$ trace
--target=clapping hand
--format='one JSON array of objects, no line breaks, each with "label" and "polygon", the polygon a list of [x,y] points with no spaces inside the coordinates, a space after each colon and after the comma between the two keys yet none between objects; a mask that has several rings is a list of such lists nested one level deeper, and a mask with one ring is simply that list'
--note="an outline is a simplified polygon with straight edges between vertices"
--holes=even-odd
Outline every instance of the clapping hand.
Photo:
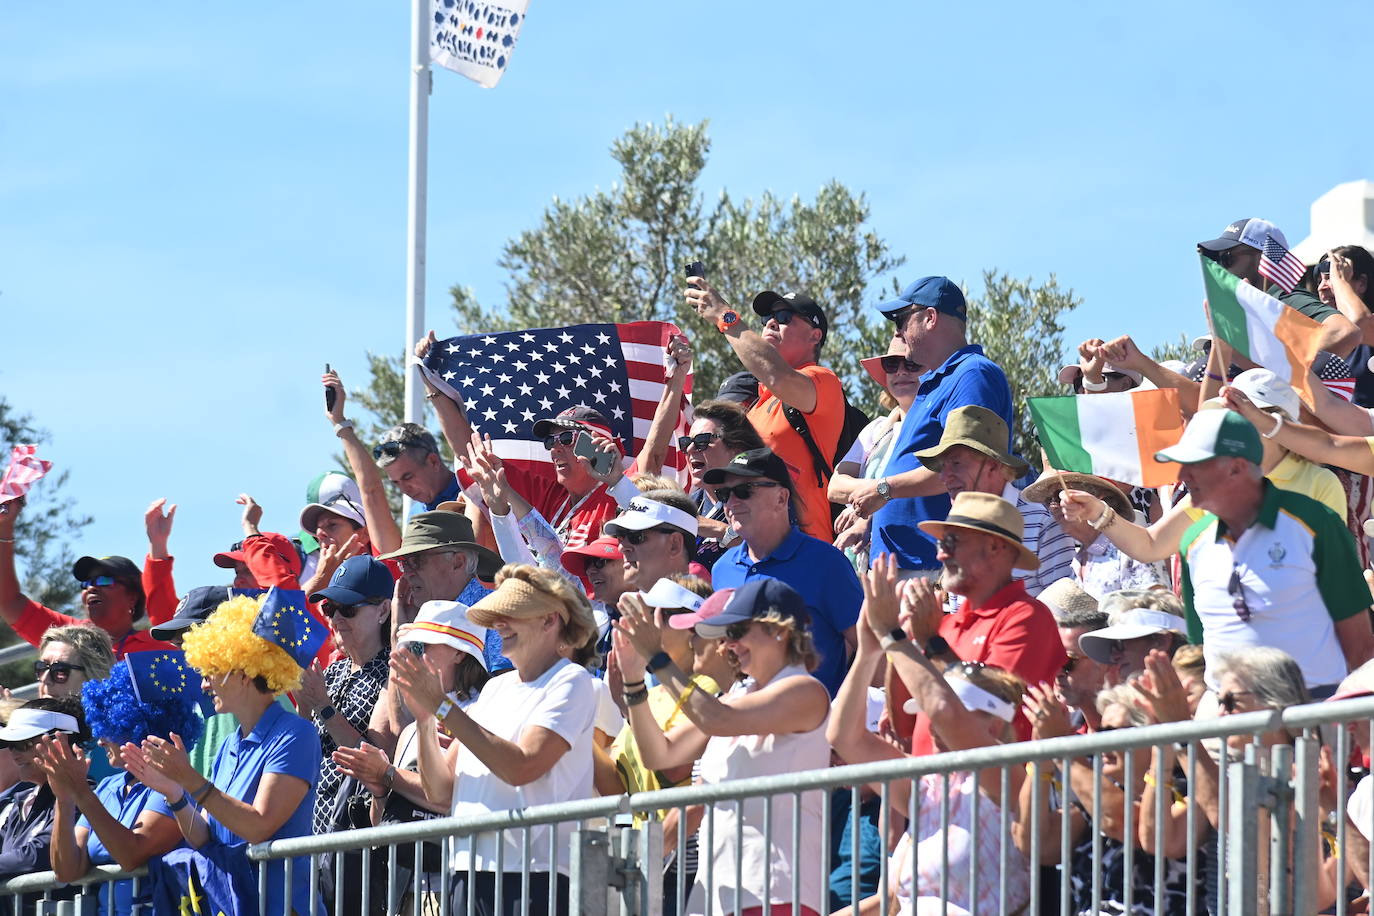
[{"label": "clapping hand", "polygon": [[417,721],[432,719],[445,697],[441,677],[430,658],[417,656],[405,647],[399,647],[391,652],[391,681],[401,690],[403,701]]},{"label": "clapping hand", "polygon": [[90,762],[80,747],[69,745],[67,740],[59,735],[50,735],[39,739],[36,758],[37,765],[47,774],[48,784],[55,796],[68,800],[74,800],[79,789],[86,785]]},{"label": "clapping hand", "polygon": [[1172,665],[1166,652],[1156,649],[1149,652],[1145,659],[1145,670],[1135,683],[1136,690],[1145,700],[1146,711],[1159,723],[1190,720],[1191,716],[1187,692]]},{"label": "clapping hand", "polygon": [[621,596],[617,605],[622,616],[615,623],[617,633],[622,633],[632,643],[635,650],[642,658],[647,659],[661,651],[663,622],[661,610],[649,607],[638,592],[627,592]]},{"label": "clapping hand", "polygon": [[1031,722],[1033,738],[1038,739],[1065,736],[1072,734],[1068,708],[1050,685],[1027,685],[1023,701],[1023,709]]},{"label": "clapping hand", "polygon": [[332,759],[344,775],[359,780],[373,795],[384,795],[384,777],[391,764],[385,753],[375,746],[363,742],[357,747],[340,747],[333,752]]},{"label": "clapping hand", "polygon": [[151,768],[162,774],[173,782],[183,787],[198,783],[202,778],[193,767],[183,742],[179,735],[173,732],[167,740],[152,734],[144,740],[141,746],[143,756]]}]

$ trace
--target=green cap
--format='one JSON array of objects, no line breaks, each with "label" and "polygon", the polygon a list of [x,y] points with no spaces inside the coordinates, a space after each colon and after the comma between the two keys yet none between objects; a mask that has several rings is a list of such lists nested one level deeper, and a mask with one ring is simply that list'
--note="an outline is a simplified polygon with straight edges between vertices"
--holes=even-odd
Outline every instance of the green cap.
[{"label": "green cap", "polygon": [[1238,413],[1229,410],[1205,410],[1197,412],[1188,424],[1179,443],[1156,453],[1155,461],[1194,464],[1216,457],[1241,457],[1259,466],[1262,460],[1263,450],[1259,434],[1255,427]]}]

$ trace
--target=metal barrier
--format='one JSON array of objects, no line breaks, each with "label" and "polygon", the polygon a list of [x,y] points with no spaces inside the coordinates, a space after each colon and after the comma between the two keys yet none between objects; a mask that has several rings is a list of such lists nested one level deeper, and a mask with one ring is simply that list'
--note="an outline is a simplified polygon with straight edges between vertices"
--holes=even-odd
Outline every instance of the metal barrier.
[{"label": "metal barrier", "polygon": [[[674,892],[664,894],[664,833],[658,819],[634,828],[629,816],[676,809],[678,827],[667,838],[679,852],[689,844],[689,808],[702,805],[696,892],[726,913],[751,906],[747,888],[772,887],[773,913],[803,914],[801,887],[820,885],[818,913],[860,903],[877,888],[907,884],[905,901],[881,894],[865,913],[1047,913],[1310,914],[1327,906],[1345,916],[1347,865],[1368,885],[1374,853],[1346,817],[1351,728],[1358,728],[1363,747],[1374,745],[1374,697],[1206,720],[1126,729],[800,773],[585,800],[461,819],[445,818],[268,842],[250,848],[249,856],[260,863],[284,860],[288,888],[298,857],[308,856],[312,887],[330,870],[335,913],[449,914],[454,885],[477,889],[498,912],[519,898],[522,913],[564,912],[640,916],[687,912],[692,887],[678,874]],[[1147,767],[1129,751],[1162,753],[1182,743],[1176,775],[1190,787],[1186,804],[1166,799],[1163,780],[1155,780],[1153,805],[1136,810],[1134,794]],[[1214,771],[1215,832],[1202,810],[1208,739],[1242,738],[1237,758]],[[823,799],[818,836],[804,835],[797,817],[782,837],[773,828],[809,797]],[[719,842],[762,854],[722,869],[709,853]],[[52,889],[51,874],[22,877],[0,886],[0,894]],[[831,900],[832,864],[850,857],[848,896]],[[1000,789],[1002,803],[994,804],[967,781],[983,774]],[[1320,765],[1321,726],[1331,726],[1334,770]],[[848,847],[830,841],[843,825],[830,809],[847,801]],[[440,843],[440,870],[424,872],[424,840]],[[891,857],[890,837],[901,833],[910,845],[913,824],[916,853]],[[1281,729],[1294,737],[1265,753],[1258,736]],[[462,853],[474,843],[484,845],[482,862]],[[733,839],[715,826],[734,813]],[[120,876],[92,873],[82,880],[94,885]],[[1019,772],[1028,772],[1018,798],[1010,797]],[[1147,849],[1180,849],[1172,860]],[[878,846],[864,855],[865,830]],[[318,893],[309,911],[327,912]],[[1323,813],[1322,796],[1335,800],[1333,810]],[[464,911],[474,913],[474,895],[469,893]],[[1151,818],[1153,835],[1136,821]],[[547,880],[551,868],[567,880]]]},{"label": "metal barrier", "polygon": [[[0,648],[0,666],[37,656],[37,647],[22,641],[13,645]],[[12,697],[25,700],[37,697],[37,682],[32,682],[11,689],[10,693]]]}]

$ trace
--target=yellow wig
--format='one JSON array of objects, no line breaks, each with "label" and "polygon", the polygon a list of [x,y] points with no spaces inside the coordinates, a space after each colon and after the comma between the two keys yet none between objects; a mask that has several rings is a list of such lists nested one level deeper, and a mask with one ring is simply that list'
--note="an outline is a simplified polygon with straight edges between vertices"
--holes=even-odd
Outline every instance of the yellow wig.
[{"label": "yellow wig", "polygon": [[239,671],[250,677],[262,676],[274,694],[294,689],[300,685],[301,668],[285,650],[253,632],[253,624],[261,608],[261,599],[238,595],[223,603],[202,623],[190,628],[182,641],[187,663],[203,675],[221,675]]}]

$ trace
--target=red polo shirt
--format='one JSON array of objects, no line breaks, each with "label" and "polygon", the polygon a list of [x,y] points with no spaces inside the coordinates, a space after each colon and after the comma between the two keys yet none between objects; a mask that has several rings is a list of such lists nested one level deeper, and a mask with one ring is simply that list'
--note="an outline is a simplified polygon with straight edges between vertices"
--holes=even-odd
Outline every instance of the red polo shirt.
[{"label": "red polo shirt", "polygon": [[[14,631],[27,642],[35,646],[39,644],[44,633],[51,627],[74,625],[94,626],[90,621],[73,617],[56,612],[30,599],[26,608],[13,627]],[[171,644],[154,638],[147,630],[130,630],[123,638],[114,641],[114,652],[116,660],[122,659],[129,653],[141,651],[175,649]]]},{"label": "red polo shirt", "polygon": [[[1029,684],[1052,683],[1067,660],[1054,618],[1047,606],[1027,594],[1023,582],[1017,580],[1002,588],[981,605],[973,608],[966,599],[958,611],[943,618],[938,631],[959,658],[1005,669],[1017,675]],[[918,714],[912,732],[912,755],[919,756],[933,752],[928,719]],[[909,695],[900,679],[895,679],[892,706],[894,717]],[[1019,709],[1014,722],[1019,741],[1030,738],[1030,723]]]}]

